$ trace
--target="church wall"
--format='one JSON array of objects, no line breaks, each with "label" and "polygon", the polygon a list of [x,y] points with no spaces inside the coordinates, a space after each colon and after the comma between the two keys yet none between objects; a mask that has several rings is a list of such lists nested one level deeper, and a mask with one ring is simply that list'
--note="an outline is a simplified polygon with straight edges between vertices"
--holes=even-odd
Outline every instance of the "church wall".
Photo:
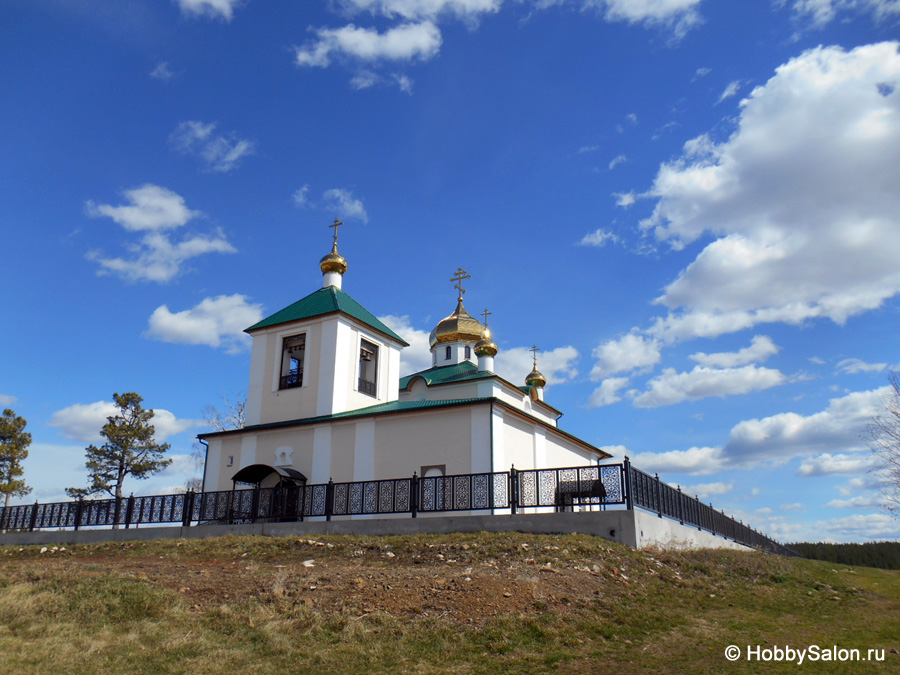
[{"label": "church wall", "polygon": [[356,430],[359,423],[371,422],[371,420],[360,420],[332,425],[331,444],[331,453],[329,477],[336,482],[343,482],[357,480],[354,474],[354,465],[356,446]]},{"label": "church wall", "polygon": [[[261,400],[261,410],[258,422],[263,424],[312,416],[316,414],[316,402],[319,392],[320,361],[312,356],[322,351],[322,322],[281,326],[264,335],[255,336],[253,358],[257,356],[256,341],[264,341],[264,366],[260,375],[257,371],[255,362],[251,362],[251,373],[260,376]],[[306,345],[302,386],[289,389],[279,390],[281,371],[282,342],[285,337],[306,333]],[[248,424],[254,423],[248,418]]]},{"label": "church wall", "polygon": [[[206,478],[205,487],[206,491],[227,490],[232,488],[231,478],[240,468],[242,441],[241,436],[209,441],[210,445],[206,470]],[[216,445],[220,448],[216,452]]]},{"label": "church wall", "polygon": [[467,406],[432,412],[376,418],[375,431],[375,463],[377,478],[390,478],[410,476],[414,471],[421,475],[423,466],[445,465],[447,474],[462,474],[472,472],[472,409]]},{"label": "church wall", "polygon": [[312,428],[303,427],[289,430],[282,430],[265,432],[257,435],[257,446],[255,459],[252,463],[266,464],[272,466],[276,466],[276,450],[290,448],[290,455],[291,463],[287,466],[301,472],[308,477],[312,474],[312,463],[314,432]]},{"label": "church wall", "polygon": [[504,452],[505,466],[496,468],[495,471],[508,470],[512,464],[518,469],[527,469],[536,468],[534,462],[534,425],[507,413],[504,417]]},{"label": "church wall", "polygon": [[549,468],[583,466],[596,463],[597,458],[595,454],[564,438],[548,432],[545,447],[545,460],[544,465]]}]

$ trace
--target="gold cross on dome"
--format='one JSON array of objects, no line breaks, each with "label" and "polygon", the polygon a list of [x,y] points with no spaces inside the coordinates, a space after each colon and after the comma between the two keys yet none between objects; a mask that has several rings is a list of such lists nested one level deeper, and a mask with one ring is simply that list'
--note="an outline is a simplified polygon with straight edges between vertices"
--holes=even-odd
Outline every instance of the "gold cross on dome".
[{"label": "gold cross on dome", "polygon": [[469,279],[472,277],[466,271],[459,267],[455,274],[451,279],[451,282],[458,282],[453,286],[459,290],[459,301],[462,301],[463,294],[466,292],[462,287],[462,281],[465,279]]},{"label": "gold cross on dome", "polygon": [[532,351],[533,353],[534,366],[536,369],[537,365],[537,361],[536,359],[538,350],[539,351],[541,351],[541,349],[535,345],[528,351]]},{"label": "gold cross on dome", "polygon": [[327,226],[334,229],[333,238],[334,236],[334,243],[336,244],[338,240],[338,227],[344,224],[336,217],[333,223],[334,224]]},{"label": "gold cross on dome", "polygon": [[484,317],[484,325],[487,326],[488,322],[487,317],[493,313],[489,312],[487,308],[480,315]]}]

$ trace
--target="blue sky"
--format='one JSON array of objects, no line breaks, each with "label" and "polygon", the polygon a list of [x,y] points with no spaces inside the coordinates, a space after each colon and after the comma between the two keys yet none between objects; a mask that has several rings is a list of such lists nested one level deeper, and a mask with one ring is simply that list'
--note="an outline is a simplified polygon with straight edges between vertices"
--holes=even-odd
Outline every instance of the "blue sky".
[{"label": "blue sky", "polygon": [[4,245],[0,401],[28,419],[34,439],[25,475],[39,501],[61,500],[63,487],[84,484],[83,447],[96,440],[114,392],[137,391],[156,412],[158,435],[172,444],[173,468],[127,489],[146,494],[182,486],[193,470],[190,453],[206,407],[246,391],[250,355],[242,329],[321,286],[318,259],[330,249],[330,221],[342,218],[340,249],[350,263],[343,288],[412,343],[403,356],[408,373],[427,366],[427,333],[456,306],[450,277],[460,265],[471,274],[465,304],[474,315],[489,307],[501,374],[518,384],[530,369],[530,346],[538,345],[550,403],[564,412],[561,427],[648,470],[783,540],[859,541],[898,537],[900,525],[883,514],[862,433],[898,363],[900,271],[900,1],[796,0],[745,2],[710,0],[347,0],[292,2],[249,0],[8,0],[0,5],[0,203]]}]

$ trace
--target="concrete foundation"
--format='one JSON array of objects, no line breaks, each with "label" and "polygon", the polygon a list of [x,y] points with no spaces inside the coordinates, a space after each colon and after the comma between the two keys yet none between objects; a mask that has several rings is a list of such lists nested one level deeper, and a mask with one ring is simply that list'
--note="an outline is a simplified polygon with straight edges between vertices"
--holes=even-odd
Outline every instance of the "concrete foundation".
[{"label": "concrete foundation", "polygon": [[636,548],[728,548],[750,550],[742,544],[641,511],[625,510],[610,510],[593,512],[498,515],[468,515],[419,518],[341,519],[283,523],[150,527],[122,529],[90,529],[55,531],[13,532],[0,534],[0,545],[67,545],[99,542],[189,538],[208,538],[232,535],[281,536],[301,536],[330,534],[385,535],[399,535],[423,533],[494,532],[518,532],[540,534],[582,533],[597,536]]}]

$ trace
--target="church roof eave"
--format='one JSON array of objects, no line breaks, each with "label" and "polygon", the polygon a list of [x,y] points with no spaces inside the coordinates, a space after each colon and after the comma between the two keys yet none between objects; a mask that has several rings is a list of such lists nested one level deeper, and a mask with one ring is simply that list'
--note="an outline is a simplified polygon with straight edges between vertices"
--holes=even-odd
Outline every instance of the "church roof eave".
[{"label": "church roof eave", "polygon": [[337,313],[342,314],[374,330],[389,339],[405,347],[410,345],[406,341],[345,292],[332,286],[318,290],[245,329],[247,333],[275,326]]}]

